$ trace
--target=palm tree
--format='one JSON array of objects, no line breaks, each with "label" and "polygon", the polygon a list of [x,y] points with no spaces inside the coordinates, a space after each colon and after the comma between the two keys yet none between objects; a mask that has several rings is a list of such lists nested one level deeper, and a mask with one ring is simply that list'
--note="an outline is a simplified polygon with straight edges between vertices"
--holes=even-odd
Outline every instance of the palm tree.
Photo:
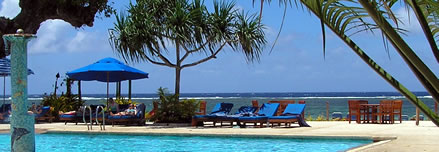
[{"label": "palm tree", "polygon": [[[201,0],[138,0],[136,4],[131,4],[128,8],[129,15],[117,15],[114,29],[109,29],[110,37],[110,41],[116,52],[120,55],[127,61],[136,62],[145,61],[157,65],[170,67],[175,69],[175,94],[180,94],[180,80],[181,70],[185,68],[194,66],[210,60],[216,58],[217,54],[222,51],[224,47],[229,47],[234,51],[242,51],[246,56],[247,61],[251,62],[258,59],[266,42],[263,31],[264,26],[258,22],[257,16],[237,11],[234,7],[236,3],[219,3],[214,1],[213,12],[209,12]],[[195,54],[204,54],[205,56],[200,59],[191,59],[195,62],[189,62],[185,59]],[[172,54],[175,62],[173,62],[169,59]],[[174,51],[169,51],[169,48],[175,48]]]},{"label": "palm tree", "polygon": [[[402,94],[426,115],[431,120],[439,127],[439,117],[425,104],[399,82],[377,64],[352,40],[346,35],[349,33],[355,33],[367,30],[378,30],[383,33],[383,37],[387,39],[391,43],[423,85],[436,102],[439,102],[439,81],[436,76],[424,63],[401,37],[403,30],[397,27],[393,27],[392,24],[398,26],[398,21],[391,9],[398,0],[382,0],[378,1],[368,0],[361,0],[357,1],[347,0],[302,0],[294,2],[303,4],[306,8],[320,19],[323,33],[323,37],[325,37],[325,29],[324,25],[336,34],[342,40],[374,70],[390,84]],[[405,0],[406,8],[414,11],[421,26],[430,45],[431,49],[439,63],[439,52],[437,47],[435,38],[439,37],[438,19],[439,7],[437,1],[429,0]],[[292,0],[279,0],[280,3],[287,5],[292,3]],[[373,22],[368,22],[366,18],[371,18]],[[354,29],[360,29],[356,31],[350,32]],[[325,45],[325,39],[322,44]],[[261,0],[262,5],[264,0]]]}]

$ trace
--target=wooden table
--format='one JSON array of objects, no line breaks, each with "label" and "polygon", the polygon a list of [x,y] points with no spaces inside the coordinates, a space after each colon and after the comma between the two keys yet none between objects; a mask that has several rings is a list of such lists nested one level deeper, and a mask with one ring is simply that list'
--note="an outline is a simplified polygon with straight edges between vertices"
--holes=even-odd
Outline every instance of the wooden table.
[{"label": "wooden table", "polygon": [[[366,112],[367,118],[362,122],[366,122],[369,123],[369,119],[371,119],[371,123],[378,123],[376,115],[378,113],[378,111],[380,104],[360,104],[360,107],[361,109],[365,109],[365,114]],[[375,114],[375,117],[372,116],[374,116]]]}]

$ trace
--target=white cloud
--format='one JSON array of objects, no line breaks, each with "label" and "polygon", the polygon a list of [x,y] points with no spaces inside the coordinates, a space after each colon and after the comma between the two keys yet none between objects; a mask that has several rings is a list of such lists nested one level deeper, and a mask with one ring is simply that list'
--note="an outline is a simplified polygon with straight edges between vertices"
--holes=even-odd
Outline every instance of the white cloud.
[{"label": "white cloud", "polygon": [[18,14],[21,10],[21,8],[19,6],[19,0],[3,0],[3,2],[1,4],[0,12],[0,16],[3,16],[9,18],[13,18],[18,15]]},{"label": "white cloud", "polygon": [[34,54],[48,53],[63,52],[86,52],[90,51],[93,52],[105,50],[111,50],[108,40],[108,34],[97,31],[95,32],[89,32],[82,30],[78,30],[74,28],[68,23],[64,21],[60,20],[48,20],[43,23],[38,31],[36,40],[30,42],[29,46],[29,53]]},{"label": "white cloud", "polygon": [[65,38],[66,38],[68,34],[69,28],[73,29],[69,24],[64,21],[60,20],[49,20],[42,23],[37,33],[37,37],[36,40],[30,42],[29,53],[46,53],[57,52],[61,50],[66,43]]},{"label": "white cloud", "polygon": [[70,40],[66,46],[66,50],[70,52],[79,52],[88,51],[92,52],[106,50],[111,50],[110,45],[108,41],[108,37],[98,32],[92,32],[78,31],[73,39]]}]

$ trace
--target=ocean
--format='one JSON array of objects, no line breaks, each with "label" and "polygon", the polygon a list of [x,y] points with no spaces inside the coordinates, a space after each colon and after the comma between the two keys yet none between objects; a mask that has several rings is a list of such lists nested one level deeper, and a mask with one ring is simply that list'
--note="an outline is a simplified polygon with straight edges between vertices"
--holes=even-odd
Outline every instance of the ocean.
[{"label": "ocean", "polygon": [[[233,103],[234,105],[232,113],[236,112],[239,107],[244,106],[251,106],[251,100],[257,100],[261,104],[273,100],[296,100],[296,102],[300,100],[306,100],[305,116],[312,116],[315,120],[319,115],[326,116],[326,103],[328,101],[330,116],[332,112],[342,112],[345,118],[348,112],[348,100],[367,100],[371,103],[379,103],[380,100],[391,99],[399,99],[403,100],[403,115],[407,115],[411,118],[415,113],[415,107],[403,96],[397,92],[302,92],[296,93],[280,92],[278,93],[182,93],[180,97],[182,99],[188,99],[205,100],[207,103],[207,113],[209,113],[216,103],[225,102]],[[158,94],[132,94],[132,100],[138,103],[144,103],[147,107],[147,111],[152,110],[152,102],[158,100]],[[106,94],[84,94],[81,99],[85,100],[87,105],[94,104],[105,104],[106,100]],[[422,101],[434,111],[434,102],[431,96],[426,92],[414,92],[418,97]],[[29,95],[28,101],[38,104],[42,99],[42,95]],[[10,97],[6,97],[6,103],[10,103]],[[114,93],[109,96],[114,98]],[[126,93],[123,97],[127,98]]]}]

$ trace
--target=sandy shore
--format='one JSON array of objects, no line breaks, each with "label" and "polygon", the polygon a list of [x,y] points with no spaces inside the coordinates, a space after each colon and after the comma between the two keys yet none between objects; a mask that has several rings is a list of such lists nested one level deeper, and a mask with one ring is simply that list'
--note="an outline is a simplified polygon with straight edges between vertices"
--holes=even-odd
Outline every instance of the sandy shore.
[{"label": "sandy shore", "polygon": [[[330,137],[334,136],[352,138],[368,138],[379,141],[373,144],[350,150],[353,151],[395,151],[401,152],[426,151],[438,151],[439,147],[439,127],[436,127],[432,122],[426,121],[422,121],[419,126],[416,126],[414,121],[406,121],[402,123],[388,124],[360,124],[337,121],[323,122],[312,121],[308,123],[313,127],[275,128],[232,128],[228,127],[218,128],[208,127],[204,128],[184,127],[176,127],[172,128],[147,125],[148,126],[115,126],[107,125],[105,131],[101,131],[98,125],[94,125],[92,130],[87,130],[87,126],[83,124],[75,125],[71,123],[66,125],[64,123],[36,124],[36,133],[53,132],[76,132],[99,133],[143,134],[202,134],[237,135],[286,136],[293,136],[300,137],[307,136]],[[0,124],[0,133],[9,132],[9,124]]]}]

